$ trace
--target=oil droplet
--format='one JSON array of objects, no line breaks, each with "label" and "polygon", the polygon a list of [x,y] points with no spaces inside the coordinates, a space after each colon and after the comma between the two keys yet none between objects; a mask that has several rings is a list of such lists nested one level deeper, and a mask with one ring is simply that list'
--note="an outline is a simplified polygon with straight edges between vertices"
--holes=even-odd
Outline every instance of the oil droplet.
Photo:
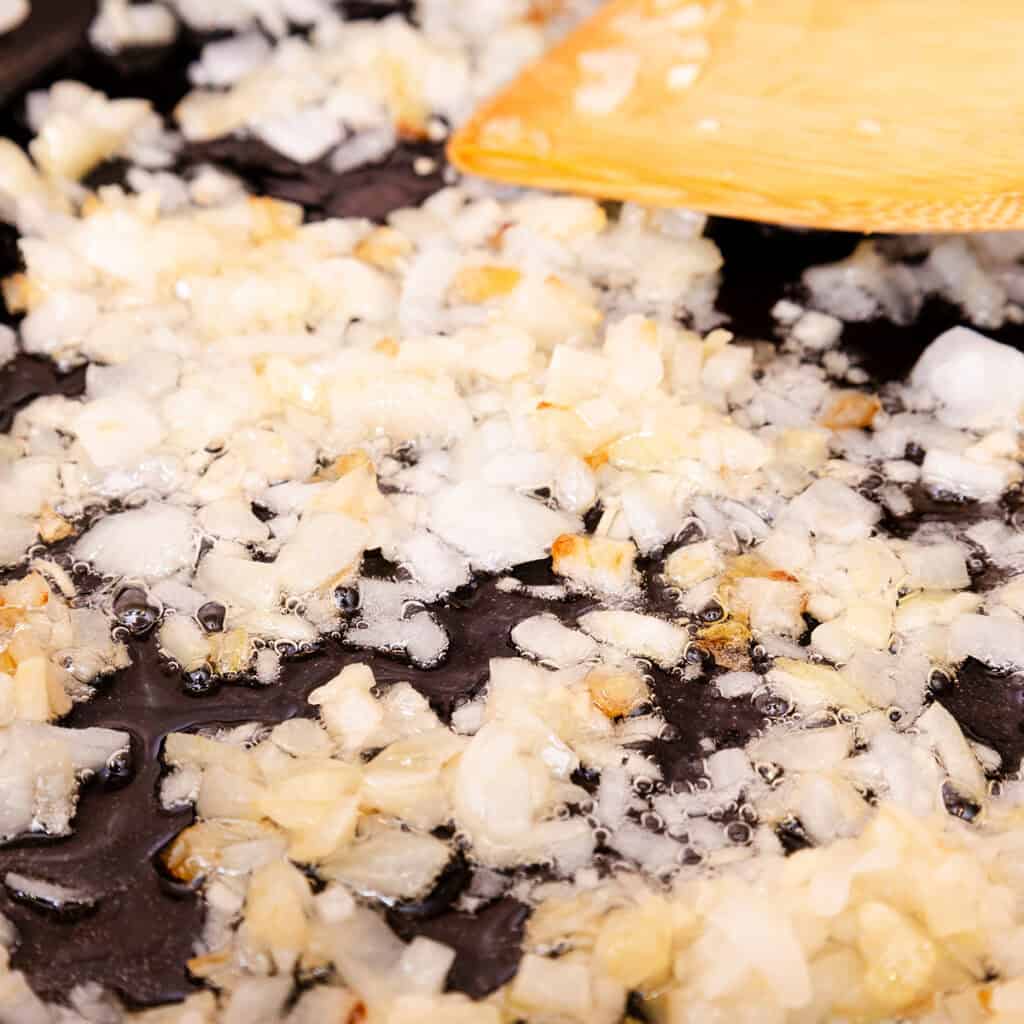
[{"label": "oil droplet", "polygon": [[729,841],[738,845],[746,845],[751,841],[752,834],[751,828],[745,822],[739,821],[734,821],[727,826],[726,831],[726,835]]},{"label": "oil droplet", "polygon": [[779,695],[766,692],[754,697],[753,702],[756,709],[762,714],[770,718],[782,718],[789,714],[792,708],[788,700]]},{"label": "oil droplet", "polygon": [[191,696],[207,696],[217,689],[218,683],[207,666],[201,666],[186,673],[184,677],[183,686],[184,692]]},{"label": "oil droplet", "polygon": [[203,604],[197,611],[197,619],[204,630],[208,633],[221,632],[224,628],[226,613],[225,605],[215,601],[210,601]]},{"label": "oil droplet", "polygon": [[654,786],[653,780],[647,777],[639,776],[633,781],[633,789],[638,795],[645,796],[650,794]]},{"label": "oil droplet", "polygon": [[958,792],[950,782],[945,782],[942,788],[942,796],[944,805],[948,813],[970,823],[980,812],[980,805]]},{"label": "oil droplet", "polygon": [[160,619],[162,609],[149,601],[147,594],[141,587],[128,586],[121,589],[114,598],[113,609],[115,619],[131,636],[141,637],[148,633]]},{"label": "oil droplet", "polygon": [[758,774],[764,781],[770,785],[778,781],[783,776],[783,770],[781,766],[773,762],[759,762],[755,764],[755,769]]}]

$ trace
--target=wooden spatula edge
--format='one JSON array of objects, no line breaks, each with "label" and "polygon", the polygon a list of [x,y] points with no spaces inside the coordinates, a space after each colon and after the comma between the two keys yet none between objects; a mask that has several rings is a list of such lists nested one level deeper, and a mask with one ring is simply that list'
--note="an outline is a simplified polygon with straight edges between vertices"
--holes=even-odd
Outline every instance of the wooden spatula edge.
[{"label": "wooden spatula edge", "polygon": [[[711,213],[793,225],[874,232],[1007,230],[1024,227],[1024,156],[1017,142],[1024,119],[1024,62],[1018,61],[1014,40],[1024,33],[1024,8],[999,0],[977,0],[968,18],[958,0],[931,0],[926,13],[917,0],[893,0],[846,5],[799,0],[746,3],[736,0],[703,6],[710,12],[701,28],[707,52],[693,87],[677,92],[662,87],[672,35],[636,40],[621,32],[622,19],[701,6],[668,0],[614,0],[480,108],[449,142],[449,159],[459,170],[515,184],[659,206],[685,206]],[[618,50],[636,54],[636,85],[620,105],[597,116],[581,112],[575,100],[586,55]]]}]

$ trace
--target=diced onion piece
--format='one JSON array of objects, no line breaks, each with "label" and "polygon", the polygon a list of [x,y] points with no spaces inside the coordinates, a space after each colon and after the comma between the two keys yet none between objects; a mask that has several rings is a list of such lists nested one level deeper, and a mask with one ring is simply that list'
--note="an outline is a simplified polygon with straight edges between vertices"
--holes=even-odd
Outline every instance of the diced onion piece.
[{"label": "diced onion piece", "polygon": [[555,539],[564,533],[576,533],[581,524],[575,517],[555,510],[511,490],[477,483],[462,483],[441,490],[431,498],[430,527],[445,541],[466,554],[476,568],[486,571],[494,571],[546,557]]},{"label": "diced onion piece", "polygon": [[955,327],[940,335],[925,349],[912,370],[910,380],[913,385],[927,390],[939,403],[938,416],[952,426],[982,430],[1004,425],[1017,425],[1024,391],[1024,354],[1011,346],[999,343],[965,327]]},{"label": "diced onion piece", "polygon": [[706,540],[677,548],[665,561],[664,570],[666,578],[673,584],[684,589],[688,589],[722,573],[725,568],[725,563],[713,541]]},{"label": "diced onion piece", "polygon": [[664,667],[670,667],[681,661],[690,638],[684,629],[653,616],[627,611],[600,610],[589,612],[580,617],[579,624],[583,630],[601,642],[606,643],[639,657],[648,657]]},{"label": "diced onion piece", "polygon": [[395,828],[382,828],[364,840],[358,840],[340,855],[321,865],[320,872],[325,877],[341,881],[363,895],[374,896],[390,901],[419,899],[428,893],[451,858],[447,844],[429,835],[418,834]]},{"label": "diced onion piece", "polygon": [[855,712],[867,710],[868,706],[860,692],[835,669],[828,666],[798,661],[788,658],[778,658],[769,676],[769,681],[772,686],[802,708],[809,710],[818,707],[839,707]]},{"label": "diced onion piece", "polygon": [[1005,669],[1024,665],[1024,622],[1017,618],[964,614],[954,620],[949,633],[949,659],[956,664],[970,656],[994,668]]},{"label": "diced onion piece", "polygon": [[93,564],[99,572],[114,576],[164,577],[189,566],[197,553],[192,516],[188,510],[174,505],[152,502],[142,507],[103,518],[79,539],[74,548],[75,557]]},{"label": "diced onion piece", "polygon": [[881,509],[860,495],[850,487],[834,479],[824,478],[813,482],[806,490],[791,501],[786,512],[786,520],[795,520],[818,536],[841,543],[847,543],[869,536],[875,524],[881,516]]},{"label": "diced onion piece", "polygon": [[527,953],[520,963],[510,994],[513,1005],[529,1014],[554,1012],[571,1020],[585,1021],[592,1009],[591,978],[585,962],[566,956],[554,959]]},{"label": "diced onion piece", "polygon": [[601,593],[620,594],[630,589],[634,584],[634,564],[636,556],[636,548],[632,541],[619,541],[604,537],[585,535],[578,536],[565,534],[556,538],[551,547],[552,566],[555,573],[567,577],[580,588]]},{"label": "diced onion piece", "polygon": [[511,632],[512,642],[520,649],[543,661],[558,667],[567,667],[591,659],[598,651],[597,643],[585,634],[566,627],[552,613],[544,613],[524,620],[516,625]]}]

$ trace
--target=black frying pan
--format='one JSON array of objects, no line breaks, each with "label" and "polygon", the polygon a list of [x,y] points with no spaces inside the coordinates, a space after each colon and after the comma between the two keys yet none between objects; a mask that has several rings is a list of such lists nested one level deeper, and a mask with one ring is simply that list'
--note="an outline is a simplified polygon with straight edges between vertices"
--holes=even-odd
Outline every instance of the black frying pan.
[{"label": "black frying pan", "polygon": [[[192,696],[161,668],[151,642],[132,641],[134,665],[72,712],[73,724],[125,728],[133,735],[133,767],[85,789],[73,837],[61,840],[23,840],[0,848],[0,877],[10,869],[105,893],[98,907],[75,922],[53,918],[0,894],[0,910],[16,922],[21,939],[13,958],[44,997],[61,998],[75,984],[93,980],[116,989],[132,1003],[147,1004],[181,998],[191,987],[182,967],[201,925],[202,908],[193,895],[161,873],[154,856],[189,820],[189,815],[163,813],[156,800],[161,736],[191,725],[260,719],[273,721],[304,712],[307,692],[331,676],[352,656],[337,646],[287,666],[281,683],[265,688],[224,687],[213,701]],[[21,111],[25,89],[73,76],[111,94],[147,96],[166,114],[187,88],[185,69],[201,41],[186,33],[167,49],[110,60],[91,53],[82,43],[93,5],[65,0],[35,0],[32,19],[0,42],[0,134],[25,140]],[[410,167],[420,148],[404,146],[381,164],[335,177],[324,164],[300,168],[250,140],[226,139],[185,150],[182,167],[208,159],[238,171],[258,190],[303,203],[312,215],[361,215],[381,219],[393,208],[419,202],[442,183],[439,174],[419,178]],[[708,229],[727,259],[719,304],[741,336],[772,337],[771,307],[783,294],[796,292],[804,268],[847,256],[859,239],[854,235],[794,231],[715,219]],[[465,882],[465,868],[457,863],[427,901],[393,910],[388,919],[401,935],[428,934],[460,951],[450,982],[473,995],[481,995],[511,977],[518,959],[518,940],[528,911],[510,899],[500,900],[472,918],[449,907]],[[441,612],[452,632],[455,655],[443,671],[417,677],[409,668],[381,656],[369,658],[379,679],[413,678],[440,711],[450,710],[452,699],[479,684],[488,656],[506,652],[509,616],[531,614],[521,603],[512,610],[485,585]],[[679,736],[654,750],[669,780],[691,778],[700,760],[698,741],[705,734],[733,744],[752,734],[764,721],[755,708],[717,698],[714,687],[686,686],[657,693],[663,710]],[[970,733],[997,748],[1012,768],[1024,753],[1024,683],[993,686],[981,666],[969,665],[937,695]],[[884,322],[848,327],[846,345],[879,382],[903,375],[928,341],[960,320],[956,309],[931,301],[914,324],[900,328]],[[16,410],[39,394],[81,394],[85,373],[59,374],[49,361],[21,357],[0,371],[0,429],[7,429]],[[17,268],[14,230],[0,225],[0,277]],[[345,5],[352,16],[377,16],[390,8],[365,0]],[[953,519],[969,514],[969,508],[931,505],[920,514]],[[999,339],[1024,348],[1024,328],[1009,325],[996,333]],[[114,163],[93,173],[92,184],[118,180],[124,168]],[[543,564],[522,570],[543,578]]]}]

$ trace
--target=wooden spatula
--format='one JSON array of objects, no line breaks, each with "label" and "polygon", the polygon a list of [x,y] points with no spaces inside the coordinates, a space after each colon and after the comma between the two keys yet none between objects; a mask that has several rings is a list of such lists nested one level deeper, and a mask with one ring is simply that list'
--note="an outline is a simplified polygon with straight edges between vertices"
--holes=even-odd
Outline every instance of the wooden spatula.
[{"label": "wooden spatula", "polygon": [[662,206],[683,206],[718,214],[823,228],[894,232],[1024,228],[1024,4],[1015,0],[613,0],[481,109],[450,142],[450,158],[462,170],[510,182]]}]

